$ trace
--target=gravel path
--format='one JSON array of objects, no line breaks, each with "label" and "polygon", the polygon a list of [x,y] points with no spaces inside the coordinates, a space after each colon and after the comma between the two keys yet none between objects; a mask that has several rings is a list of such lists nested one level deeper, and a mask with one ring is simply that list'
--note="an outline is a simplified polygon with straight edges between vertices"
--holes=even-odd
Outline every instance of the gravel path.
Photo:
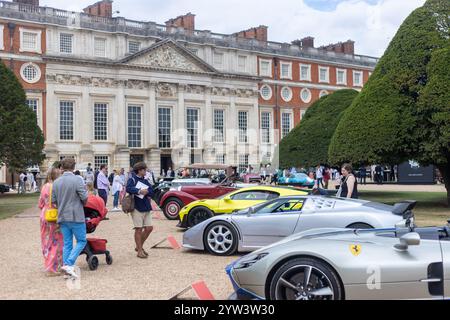
[{"label": "gravel path", "polygon": [[[82,271],[81,290],[69,290],[63,278],[47,278],[42,271],[43,260],[40,249],[39,220],[36,207],[25,212],[18,218],[12,218],[0,221],[0,286],[0,299],[164,299],[168,299],[190,284],[204,279],[216,299],[225,299],[234,291],[224,271],[227,264],[233,261],[238,257],[217,257],[206,254],[184,250],[160,249],[147,250],[150,255],[149,260],[139,260],[135,254],[131,219],[122,213],[109,213],[110,220],[102,222],[93,237],[109,239],[108,248],[112,254],[115,263],[111,266],[107,266],[104,261],[104,257],[100,257],[100,265],[98,271],[90,272],[83,256],[77,262]],[[155,220],[155,230],[148,242],[146,248],[172,234],[181,244],[182,234],[175,226],[176,222],[164,220]],[[192,299],[196,296],[189,291],[182,298]]]}]

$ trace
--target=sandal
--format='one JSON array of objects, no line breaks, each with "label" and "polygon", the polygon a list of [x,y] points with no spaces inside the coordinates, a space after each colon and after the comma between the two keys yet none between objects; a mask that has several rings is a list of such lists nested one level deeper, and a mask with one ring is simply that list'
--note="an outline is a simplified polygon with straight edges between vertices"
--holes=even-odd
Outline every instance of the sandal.
[{"label": "sandal", "polygon": [[[148,258],[149,255],[143,248],[142,252],[143,250],[143,254],[147,256]],[[139,249],[135,248],[135,251],[138,252],[138,250]]]},{"label": "sandal", "polygon": [[141,254],[138,253],[137,257],[141,259],[146,259],[149,257],[144,254],[143,253]]}]

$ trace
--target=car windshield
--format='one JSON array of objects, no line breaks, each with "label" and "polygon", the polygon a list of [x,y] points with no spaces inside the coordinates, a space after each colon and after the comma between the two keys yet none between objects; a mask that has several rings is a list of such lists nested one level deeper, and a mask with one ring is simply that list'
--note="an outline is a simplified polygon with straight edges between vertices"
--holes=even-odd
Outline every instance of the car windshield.
[{"label": "car windshield", "polygon": [[305,202],[305,198],[296,198],[294,199],[277,199],[259,204],[252,207],[240,210],[235,213],[238,214],[247,214],[251,208],[254,214],[263,214],[279,212],[278,213],[296,212],[301,211]]}]

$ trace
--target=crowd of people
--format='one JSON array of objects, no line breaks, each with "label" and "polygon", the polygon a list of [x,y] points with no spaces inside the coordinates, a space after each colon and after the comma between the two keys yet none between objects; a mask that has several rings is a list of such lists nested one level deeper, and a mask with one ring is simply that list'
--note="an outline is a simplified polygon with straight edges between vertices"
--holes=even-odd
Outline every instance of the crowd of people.
[{"label": "crowd of people", "polygon": [[[64,160],[56,167],[52,167],[48,172],[46,181],[41,190],[41,194],[39,199],[42,251],[44,258],[44,268],[48,276],[58,276],[62,275],[77,278],[74,266],[78,258],[85,248],[87,243],[86,232],[86,224],[84,208],[90,196],[100,196],[106,204],[111,190],[114,197],[114,208],[118,209],[121,198],[127,193],[134,199],[133,209],[130,213],[134,229],[135,249],[138,258],[147,259],[148,255],[144,248],[144,244],[153,231],[152,218],[153,203],[151,198],[153,194],[154,175],[144,162],[136,164],[127,175],[124,169],[114,171],[108,176],[108,166],[102,166],[95,172],[89,164],[84,177],[75,168],[76,162],[69,158]],[[51,221],[48,217],[48,211],[57,209],[57,221]]]},{"label": "crowd of people", "polygon": [[19,180],[18,191],[21,195],[22,194],[29,192],[38,192],[39,188],[40,179],[40,175],[39,172],[35,172],[27,171],[26,172],[22,172],[19,176]]}]

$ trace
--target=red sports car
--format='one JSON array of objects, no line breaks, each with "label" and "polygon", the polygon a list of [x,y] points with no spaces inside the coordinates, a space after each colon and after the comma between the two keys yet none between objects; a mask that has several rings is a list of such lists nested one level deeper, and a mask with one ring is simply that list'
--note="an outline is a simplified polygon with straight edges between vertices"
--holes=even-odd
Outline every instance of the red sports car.
[{"label": "red sports car", "polygon": [[203,199],[213,199],[229,193],[238,189],[226,183],[221,184],[197,185],[180,186],[177,190],[170,190],[162,196],[159,202],[160,207],[162,208],[165,216],[170,220],[177,220],[179,217],[179,213],[182,208],[192,202]]}]

